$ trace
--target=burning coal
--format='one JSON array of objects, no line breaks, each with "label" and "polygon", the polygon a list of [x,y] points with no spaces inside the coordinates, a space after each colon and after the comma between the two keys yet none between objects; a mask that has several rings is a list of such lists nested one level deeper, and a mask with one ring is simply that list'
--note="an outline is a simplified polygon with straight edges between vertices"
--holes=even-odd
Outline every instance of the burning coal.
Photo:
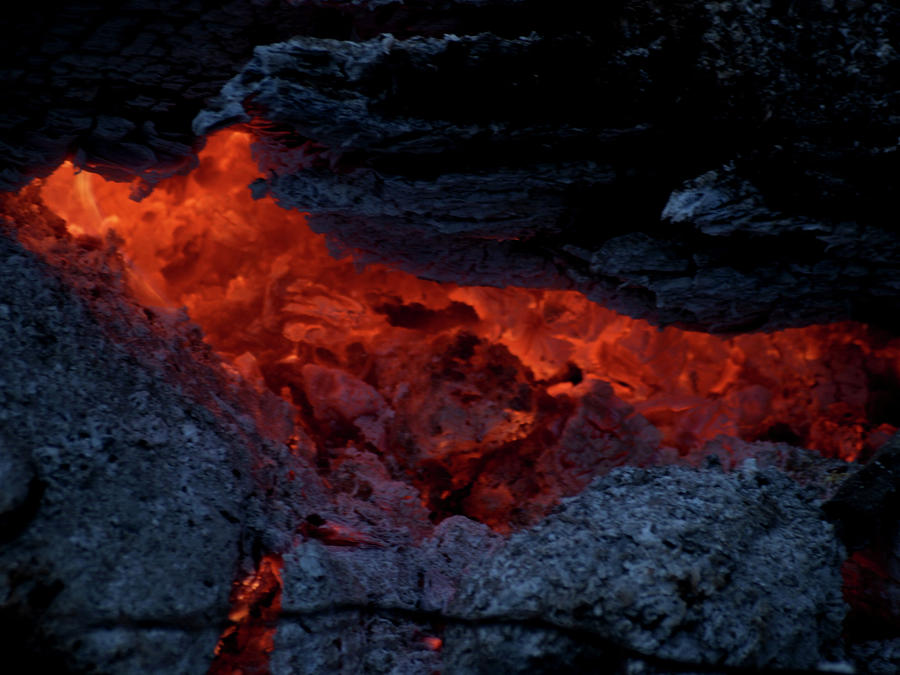
[{"label": "burning coal", "polygon": [[596,475],[616,466],[692,462],[712,453],[731,465],[728,439],[784,441],[849,461],[867,457],[896,430],[892,401],[898,389],[900,341],[851,322],[727,338],[653,326],[597,306],[576,292],[457,286],[432,282],[376,265],[357,267],[351,258],[333,259],[323,237],[308,231],[302,214],[287,212],[269,199],[254,200],[247,186],[257,177],[250,134],[229,130],[210,138],[193,174],[167,180],[140,203],[129,199],[129,185],[110,183],[65,164],[43,183],[43,198],[78,238],[102,238],[112,230],[122,239],[132,290],[144,304],[162,310],[185,306],[213,346],[244,379],[285,398],[296,410],[294,434],[312,438],[318,465],[338,489],[358,493],[370,489],[355,477],[354,464],[377,457],[394,476],[415,484],[433,520],[460,512],[504,531],[533,521],[561,496],[577,493]]},{"label": "burning coal", "polygon": [[[897,666],[897,641],[854,646],[898,635],[900,407],[897,239],[891,216],[897,195],[896,8],[862,3],[616,3],[564,8],[493,0],[186,4],[163,13],[145,3],[27,7],[11,16],[0,204],[0,643],[40,671],[200,672],[212,663],[212,672],[673,672],[716,669],[815,668],[852,659],[874,672],[882,655]],[[40,182],[66,156],[119,185],[64,167]]]},{"label": "burning coal", "polygon": [[[383,519],[402,524],[416,543],[432,537],[432,525],[462,514],[506,535],[538,522],[564,497],[579,494],[597,476],[624,465],[696,464],[713,454],[727,467],[734,467],[761,448],[750,441],[782,441],[848,462],[869,457],[894,431],[899,341],[864,326],[848,323],[726,338],[653,326],[597,306],[576,292],[455,286],[424,280],[378,265],[362,266],[330,255],[326,240],[308,230],[302,214],[286,211],[268,199],[255,200],[246,186],[257,177],[250,134],[230,130],[211,138],[195,173],[167,180],[139,204],[129,199],[129,188],[62,165],[42,186],[42,196],[83,250],[99,250],[113,241],[124,259],[120,267],[132,292],[150,314],[179,316],[183,305],[222,358],[221,366],[262,395],[291,404],[292,424],[271,424],[262,405],[253,409],[260,427],[318,469],[323,485],[355,504],[371,503]],[[267,668],[282,605],[282,554],[264,550],[255,570],[234,585],[230,622],[219,640],[213,672]],[[296,538],[335,550],[380,550],[386,545],[376,536],[313,512],[296,525]],[[431,653],[440,651],[443,638],[417,629],[416,645]]]}]

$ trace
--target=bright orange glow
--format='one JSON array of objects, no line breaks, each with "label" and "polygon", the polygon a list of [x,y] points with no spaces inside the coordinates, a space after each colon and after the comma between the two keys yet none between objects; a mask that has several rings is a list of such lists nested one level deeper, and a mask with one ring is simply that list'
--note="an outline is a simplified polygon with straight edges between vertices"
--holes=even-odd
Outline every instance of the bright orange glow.
[{"label": "bright orange glow", "polygon": [[[576,292],[464,287],[425,281],[375,264],[359,270],[350,259],[336,260],[328,254],[325,240],[308,229],[301,214],[286,211],[267,198],[255,202],[246,186],[259,175],[251,156],[251,135],[229,129],[210,138],[197,171],[164,182],[140,204],[129,200],[129,188],[63,166],[44,182],[43,198],[76,235],[100,237],[113,228],[123,240],[134,292],[146,305],[186,306],[213,346],[252,384],[270,388],[296,405],[302,431],[321,441],[332,472],[345,460],[332,450],[337,447],[369,448],[396,459],[418,486],[429,483],[429,504],[455,502],[464,512],[507,518],[522,499],[536,499],[541,485],[508,484],[495,478],[511,468],[515,455],[526,456],[546,475],[582,459],[540,454],[567,432],[595,445],[617,434],[628,449],[638,442],[654,448],[669,447],[669,455],[695,453],[720,434],[750,440],[784,440],[850,461],[873,450],[895,429],[900,342],[857,324],[846,323],[727,338],[669,328],[662,330],[595,305]],[[612,463],[625,461],[622,447],[611,445]],[[561,491],[574,491],[588,476],[566,484]]]},{"label": "bright orange glow", "polygon": [[234,584],[231,598],[232,608],[228,618],[230,623],[221,636],[215,650],[215,658],[209,670],[209,675],[237,675],[241,673],[268,672],[268,659],[274,648],[274,638],[277,620],[281,610],[282,581],[281,577],[282,561],[276,556],[264,556],[254,573]]}]

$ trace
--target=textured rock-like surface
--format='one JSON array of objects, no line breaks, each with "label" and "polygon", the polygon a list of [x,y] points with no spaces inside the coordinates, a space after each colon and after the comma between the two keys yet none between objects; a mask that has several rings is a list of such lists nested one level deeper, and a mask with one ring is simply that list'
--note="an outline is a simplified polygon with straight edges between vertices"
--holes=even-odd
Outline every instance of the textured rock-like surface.
[{"label": "textured rock-like surface", "polygon": [[837,492],[823,507],[828,515],[835,523],[838,532],[849,548],[859,549],[895,536],[900,516],[900,436],[894,435],[863,468],[843,482]]},{"label": "textured rock-like surface", "polygon": [[282,608],[285,614],[311,614],[331,608],[371,606],[389,610],[419,610],[434,612],[443,610],[455,592],[460,579],[474,562],[496,550],[504,540],[485,526],[458,515],[443,521],[420,546],[364,546],[360,548],[328,547],[317,541],[304,542],[284,557]]},{"label": "textured rock-like surface", "polygon": [[838,638],[844,611],[839,570],[843,550],[818,509],[802,498],[797,487],[776,471],[759,472],[749,468],[732,475],[675,468],[663,471],[618,470],[599,480],[533,529],[512,535],[502,550],[470,569],[447,610],[450,614],[482,619],[540,621],[548,624],[590,631],[641,653],[683,661],[759,667],[814,667],[822,657],[822,645]]},{"label": "textured rock-like surface", "polygon": [[[253,47],[303,32],[341,38],[373,21],[389,25],[403,16],[354,3],[233,0],[225,3],[132,0],[116,3],[90,0],[75,4],[23,3],[7,8],[0,31],[0,96],[4,102],[0,120],[0,190],[17,189],[35,175],[46,175],[67,156],[113,179],[128,180],[137,175],[151,183],[161,176],[190,167],[196,139],[191,130],[191,120],[252,53]],[[454,6],[474,4],[464,1],[422,6],[428,3],[409,3],[424,11],[424,30],[448,14]]]},{"label": "textured rock-like surface", "polygon": [[0,238],[0,348],[4,355],[0,368],[0,486],[3,547],[0,551],[0,599],[4,652],[11,661],[23,649],[51,662],[56,651],[80,667],[102,664],[105,672],[201,672],[209,661],[228,605],[230,584],[238,568],[245,497],[251,490],[248,457],[233,438],[222,432],[211,414],[190,401],[106,340],[90,315],[29,253],[5,237]]},{"label": "textured rock-like surface", "polygon": [[888,3],[652,2],[641,0],[559,7],[544,0],[359,1],[336,3],[318,0],[238,2],[220,4],[128,1],[114,6],[88,2],[47,11],[40,4],[19,6],[0,45],[6,108],[0,122],[0,187],[17,187],[71,155],[77,163],[122,181],[139,176],[138,193],[163,175],[191,167],[198,135],[233,121],[249,122],[264,138],[260,161],[269,174],[264,186],[286,205],[314,212],[311,224],[363,260],[387,261],[431,278],[479,283],[578,288],[605,305],[656,321],[727,332],[849,318],[895,324],[879,307],[899,295],[898,241],[892,230],[900,168],[898,103],[900,10]]},{"label": "textured rock-like surface", "polygon": [[518,33],[463,31],[450,35],[337,40],[308,36],[257,48],[252,59],[194,124],[199,134],[232,122],[250,122],[263,134],[259,160],[269,176],[257,189],[270,191],[282,204],[314,213],[310,224],[364,260],[385,261],[433,278],[473,283],[576,287],[620,312],[720,332],[789,325],[851,317],[890,323],[876,307],[900,285],[896,238],[886,217],[898,195],[890,177],[900,168],[897,147],[900,120],[888,112],[900,97],[895,82],[900,59],[891,44],[900,23],[895,7],[806,3],[785,8],[766,1],[734,3],[625,3],[587,21],[575,16]]},{"label": "textured rock-like surface", "polygon": [[[855,640],[893,637],[900,626],[900,435],[895,435],[865,465],[842,482],[838,490],[822,505],[827,517],[834,522],[836,531],[849,550],[855,552],[845,567],[846,589],[849,597],[853,598],[849,623],[853,627]],[[897,643],[892,647],[896,659]],[[876,649],[873,658],[879,657]]]},{"label": "textured rock-like surface", "polygon": [[857,662],[857,672],[863,675],[892,675],[900,670],[900,639],[891,639],[889,640],[877,640],[854,645],[850,650],[851,655]]},{"label": "textured rock-like surface", "polygon": [[399,675],[441,672],[441,654],[429,647],[425,638],[433,637],[434,630],[427,623],[363,610],[336,610],[324,614],[310,617],[295,622],[287,619],[280,623],[276,637],[276,648],[270,659],[271,672],[275,675],[316,675],[320,673],[389,673]]},{"label": "textured rock-like surface", "polygon": [[[496,623],[485,625],[452,624],[447,628],[443,653],[445,668],[442,672],[452,675],[487,675],[498,672],[527,673],[630,672],[627,668],[630,660],[600,640],[576,633],[572,634],[554,627],[516,623]],[[645,667],[637,672],[655,673]],[[633,661],[645,666],[640,658]]]},{"label": "textured rock-like surface", "polygon": [[69,154],[78,162],[110,177],[126,181],[137,174],[151,183],[161,175],[189,167],[195,138],[190,121],[251,55],[253,47],[300,34],[339,39],[368,38],[387,31],[397,34],[440,34],[444,32],[508,30],[528,32],[538,8],[529,8],[520,0],[388,0],[336,2],[317,0],[234,0],[229,2],[128,0],[116,3],[89,0],[75,4],[33,2],[8,7],[0,31],[0,91],[4,104],[0,119],[0,190],[18,189],[35,175],[45,175]]},{"label": "textured rock-like surface", "polygon": [[[847,481],[862,468],[857,464],[850,464],[840,459],[824,457],[819,453],[787,444],[764,441],[748,442],[721,436],[707,443],[704,447],[690,453],[678,462],[694,466],[708,468],[719,466],[727,472],[739,469],[749,460],[760,469],[775,469],[783,473],[820,500],[832,499]],[[840,528],[836,526],[836,531],[840,534]]]},{"label": "textured rock-like surface", "polygon": [[[342,653],[350,673],[378,651],[385,636],[366,638],[373,615],[384,619],[380,626],[400,642],[415,624],[422,636],[434,635],[434,624],[446,625],[441,653],[444,673],[488,672],[503,663],[506,672],[542,672],[552,664],[586,668],[604,655],[620,660],[642,655],[658,660],[734,666],[808,668],[816,666],[839,637],[844,611],[839,570],[844,550],[808,495],[777,470],[758,471],[751,461],[737,473],[679,468],[648,470],[620,469],[602,478],[536,526],[503,538],[460,516],[446,520],[418,547],[370,546],[353,550],[305,541],[285,557],[283,603],[285,633],[276,634],[276,661],[285,672],[317,672],[310,653],[331,659]],[[327,635],[336,613],[344,614],[352,639],[333,647]],[[307,645],[326,642],[329,649],[310,652]],[[396,672],[416,672],[413,667],[398,666]]]},{"label": "textured rock-like surface", "polygon": [[331,519],[330,498],[304,456],[312,455],[305,446],[293,451],[277,441],[290,431],[284,402],[273,396],[262,396],[226,373],[196,327],[180,312],[142,308],[130,295],[127,268],[111,240],[69,237],[63,222],[45,209],[31,189],[18,196],[0,196],[0,339],[5,356],[0,369],[0,637],[10,660],[24,653],[53,670],[91,668],[104,672],[203,672],[212,658],[212,650],[228,614],[232,581],[253,571],[260,554],[288,547],[298,524],[313,508]]}]

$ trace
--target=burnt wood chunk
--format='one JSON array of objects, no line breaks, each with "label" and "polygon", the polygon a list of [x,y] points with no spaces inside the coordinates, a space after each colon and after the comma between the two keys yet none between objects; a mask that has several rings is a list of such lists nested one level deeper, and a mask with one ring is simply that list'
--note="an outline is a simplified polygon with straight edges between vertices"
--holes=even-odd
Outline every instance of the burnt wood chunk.
[{"label": "burnt wood chunk", "polygon": [[890,4],[807,2],[656,3],[637,0],[561,7],[542,0],[447,0],[437,3],[398,0],[200,3],[145,3],[133,0],[112,6],[97,1],[59,7],[46,2],[17,9],[0,55],[6,109],[0,124],[0,185],[10,189],[49,171],[65,157],[116,180],[137,179],[137,196],[166,175],[190,169],[202,135],[234,122],[251,126],[261,139],[259,158],[267,180],[255,186],[256,194],[270,193],[285,206],[311,211],[313,227],[330,235],[337,249],[353,251],[360,260],[385,261],[430,278],[467,283],[575,288],[617,310],[657,322],[719,332],[736,332],[850,318],[896,327],[895,314],[881,309],[900,294],[899,240],[893,230],[899,168],[900,9]]}]

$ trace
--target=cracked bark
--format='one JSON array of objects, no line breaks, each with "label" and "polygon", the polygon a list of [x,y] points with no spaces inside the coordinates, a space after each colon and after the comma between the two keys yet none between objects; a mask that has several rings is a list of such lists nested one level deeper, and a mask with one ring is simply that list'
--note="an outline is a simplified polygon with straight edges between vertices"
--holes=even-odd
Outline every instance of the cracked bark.
[{"label": "cracked bark", "polygon": [[386,261],[427,277],[470,283],[577,288],[603,304],[653,321],[725,333],[852,318],[896,328],[897,319],[881,307],[897,300],[900,274],[892,214],[897,199],[898,145],[898,9],[888,5],[744,2],[714,4],[633,2],[605,3],[602,9],[548,7],[544,2],[478,0],[432,3],[379,1],[343,3],[279,2],[174,5],[163,15],[143,3],[79,5],[20,22],[4,53],[10,103],[2,131],[6,150],[2,175],[8,188],[47,171],[66,154],[108,176],[123,180],[137,175],[148,185],[169,172],[188,169],[200,134],[230,122],[250,123],[262,138],[261,163],[269,178],[255,189],[270,192],[285,205],[313,212],[312,224],[363,260]]},{"label": "cracked bark", "polygon": [[[7,18],[0,56],[3,90],[1,186],[13,190],[68,157],[113,179],[140,179],[139,192],[169,173],[190,169],[202,133],[235,121],[256,129],[267,180],[254,186],[292,207],[314,211],[313,225],[364,260],[384,260],[433,278],[468,282],[578,288],[604,304],[656,321],[727,332],[852,317],[897,328],[891,308],[900,293],[898,240],[892,229],[898,175],[898,9],[860,3],[691,3],[615,2],[588,9],[512,0],[182,3],[20,3]],[[74,405],[69,391],[124,391],[124,398],[104,395],[100,426],[119,426],[132,384],[108,364],[89,376],[73,364],[85,356],[76,340],[104,343],[95,324],[70,306],[64,292],[42,277],[31,257],[4,241],[4,303],[25,309],[3,325],[9,350],[48,350],[68,373],[69,388],[35,408],[32,381],[61,382],[46,364],[4,360],[4,376],[15,381],[25,420],[41,434],[27,437],[5,418],[2,512],[3,535],[19,548],[3,548],[7,626],[25,622],[42,639],[64,658],[114,671],[157,666],[195,672],[205,665],[225,605],[230,571],[252,564],[252,549],[287,550],[305,503],[276,482],[254,487],[215,459],[223,443],[241,468],[245,436],[222,432],[205,412],[170,389],[146,363],[138,382],[154,390],[151,409],[109,447],[79,427],[46,424]],[[202,512],[208,500],[241,517],[222,521],[215,533],[186,528],[165,540],[182,548],[172,554],[126,497],[99,500],[88,479],[94,470],[113,472],[103,494],[128,496],[138,488],[151,491],[167,519]],[[181,443],[163,438],[150,417],[200,419],[200,466],[185,469],[203,488],[197,501],[171,493],[166,477],[180,460]],[[462,636],[449,658],[510,664],[509,635],[493,624],[485,634]],[[820,531],[822,559],[812,566],[823,583],[808,590],[830,614],[822,636],[834,633],[835,547]],[[181,597],[173,623],[148,617],[172,617],[172,605],[148,590],[147,560],[177,578]],[[137,545],[125,551],[94,543],[117,541],[118,530],[87,530],[116,516],[135,528]],[[408,629],[366,625],[353,658],[365,663],[372,636],[390,645]],[[558,636],[525,634],[513,636],[554,656],[577,650]],[[94,548],[88,561],[59,552],[73,531]],[[284,667],[311,631],[281,633]],[[143,470],[139,481],[109,458],[119,444]],[[435,608],[454,594],[456,585],[437,578],[429,588]],[[804,501],[776,480],[787,500],[818,526]],[[647,619],[624,637],[639,642],[659,626]],[[478,589],[478,579],[498,580],[488,568],[466,592],[486,602],[496,596]],[[214,552],[185,573],[181,563],[198,549]],[[416,577],[392,590],[415,604]],[[46,489],[21,489],[35,474],[53,478]],[[35,319],[34,297],[59,310]],[[784,655],[814,665],[815,653],[785,650]],[[582,620],[554,605],[559,626]],[[255,505],[247,511],[232,502],[250,492]],[[291,461],[270,447],[269,467]],[[92,410],[99,400],[83,395],[74,403]],[[155,454],[131,442],[147,434]],[[210,588],[202,583],[210,568],[220,572]],[[411,542],[392,540],[389,558]],[[513,599],[497,612],[520,612]],[[299,553],[326,548],[306,541]],[[700,659],[714,660],[721,644]],[[326,563],[343,554],[326,550]]]}]

